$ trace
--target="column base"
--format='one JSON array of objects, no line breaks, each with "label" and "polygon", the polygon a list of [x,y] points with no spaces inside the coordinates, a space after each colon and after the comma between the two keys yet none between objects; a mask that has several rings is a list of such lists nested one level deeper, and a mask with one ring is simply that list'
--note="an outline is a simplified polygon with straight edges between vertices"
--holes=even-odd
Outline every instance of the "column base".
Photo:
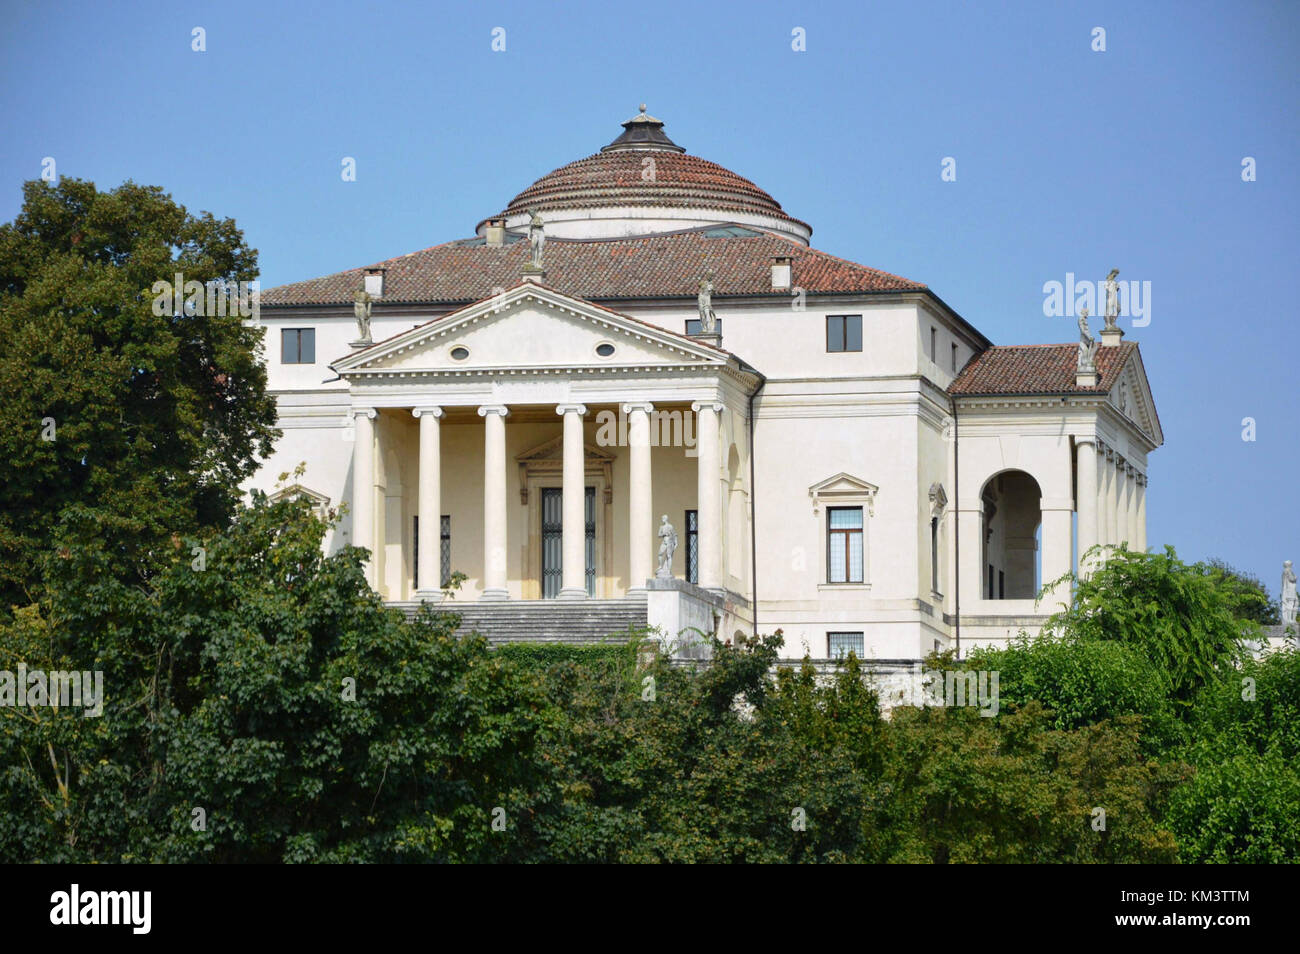
[{"label": "column base", "polygon": [[483,590],[479,598],[480,601],[504,601],[509,599],[509,593],[507,589],[501,588],[491,588]]},{"label": "column base", "polygon": [[588,594],[585,588],[581,589],[566,588],[562,588],[556,598],[560,600],[585,600],[589,598]]},{"label": "column base", "polygon": [[428,590],[420,589],[413,592],[413,599],[420,602],[441,603],[447,598],[447,594],[441,590]]}]

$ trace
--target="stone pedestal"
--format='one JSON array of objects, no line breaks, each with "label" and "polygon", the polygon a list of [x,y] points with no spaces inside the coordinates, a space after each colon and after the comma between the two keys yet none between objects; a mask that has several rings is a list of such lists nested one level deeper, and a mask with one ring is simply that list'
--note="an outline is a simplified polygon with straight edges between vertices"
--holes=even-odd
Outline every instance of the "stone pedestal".
[{"label": "stone pedestal", "polygon": [[1103,347],[1115,347],[1120,344],[1125,332],[1116,326],[1115,328],[1104,328],[1100,333],[1101,343]]}]

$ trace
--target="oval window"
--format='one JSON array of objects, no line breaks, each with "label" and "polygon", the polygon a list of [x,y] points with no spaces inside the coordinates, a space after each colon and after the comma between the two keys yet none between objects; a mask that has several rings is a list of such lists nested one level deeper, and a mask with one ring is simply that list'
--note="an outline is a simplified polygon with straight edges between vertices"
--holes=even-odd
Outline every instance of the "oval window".
[{"label": "oval window", "polygon": [[612,356],[615,352],[615,348],[613,344],[607,343],[603,343],[597,346],[596,351],[597,354],[602,357],[607,357]]},{"label": "oval window", "polygon": [[459,361],[468,358],[469,354],[468,349],[462,346],[458,346],[454,348],[450,352],[452,358]]}]

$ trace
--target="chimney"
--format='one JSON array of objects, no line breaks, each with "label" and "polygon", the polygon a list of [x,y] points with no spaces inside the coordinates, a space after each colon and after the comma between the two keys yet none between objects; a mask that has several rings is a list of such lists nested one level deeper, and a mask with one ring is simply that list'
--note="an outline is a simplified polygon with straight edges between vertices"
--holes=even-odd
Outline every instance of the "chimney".
[{"label": "chimney", "polygon": [[505,243],[505,228],[506,220],[503,218],[494,218],[489,220],[485,232],[486,245],[489,247],[502,247]]},{"label": "chimney", "polygon": [[383,297],[384,285],[384,274],[386,270],[380,267],[366,268],[364,279],[364,289],[373,299],[379,299]]},{"label": "chimney", "polygon": [[772,291],[785,291],[791,289],[791,282],[792,258],[788,256],[775,256],[772,261],[771,270]]}]

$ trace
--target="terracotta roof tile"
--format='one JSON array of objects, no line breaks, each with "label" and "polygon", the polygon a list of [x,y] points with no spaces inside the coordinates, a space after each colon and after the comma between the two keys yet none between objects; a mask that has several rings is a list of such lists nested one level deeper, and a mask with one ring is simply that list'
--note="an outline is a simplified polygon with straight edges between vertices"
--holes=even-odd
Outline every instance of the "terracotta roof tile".
[{"label": "terracotta roof tile", "polygon": [[1116,347],[1100,347],[1097,352],[1097,366],[1100,376],[1097,387],[1081,387],[1075,384],[1078,344],[1054,344],[998,346],[987,349],[969,362],[949,387],[949,393],[956,396],[1036,394],[1106,393],[1111,389],[1129,356],[1138,345],[1133,342],[1123,342]]},{"label": "terracotta roof tile", "polygon": [[[775,255],[792,258],[792,283],[810,293],[853,293],[927,290],[925,285],[818,251],[770,233],[734,226],[715,226],[659,235],[599,241],[547,239],[545,250],[546,283],[557,290],[583,299],[599,301],[646,298],[695,297],[703,274],[713,270],[716,297],[766,295],[789,299],[789,291],[772,291],[770,266]],[[383,302],[463,304],[479,300],[518,283],[528,252],[527,242],[519,241],[491,248],[479,240],[446,243],[376,264],[386,269]],[[355,292],[363,287],[364,268],[357,268],[324,277],[270,288],[260,294],[261,307],[351,303]]]},{"label": "terracotta roof tile", "polygon": [[[773,197],[752,182],[709,160],[672,151],[604,151],[563,166],[540,178],[513,199],[502,214],[511,215],[535,208],[540,211],[608,206],[612,203],[622,206],[665,206],[729,210],[766,215],[811,227],[787,214]],[[647,176],[647,158],[653,161],[653,176]]]}]

